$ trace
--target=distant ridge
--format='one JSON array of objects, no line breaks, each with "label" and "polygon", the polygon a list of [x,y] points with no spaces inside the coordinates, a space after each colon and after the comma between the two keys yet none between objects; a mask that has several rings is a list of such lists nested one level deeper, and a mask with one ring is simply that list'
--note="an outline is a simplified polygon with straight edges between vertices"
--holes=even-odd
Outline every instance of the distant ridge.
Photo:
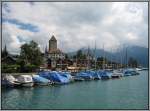
[{"label": "distant ridge", "polygon": [[[129,46],[128,45],[127,50],[128,60],[130,56],[131,57],[135,58],[138,62],[138,63],[144,67],[148,67],[148,48],[137,46]],[[120,49],[120,50],[113,53],[106,51],[105,50],[105,54],[106,58],[110,60],[112,56],[112,60],[114,61],[118,61],[119,62],[120,60],[120,56],[121,58],[120,53],[122,56],[122,58],[124,58],[122,62],[125,63],[125,59],[126,51],[125,51],[126,49],[124,48]],[[96,52],[96,57],[100,57],[103,56],[103,49],[97,49]],[[75,55],[77,51],[73,51],[75,52],[71,52],[67,53],[70,57],[71,56]],[[88,48],[87,50],[87,48],[82,48],[79,50],[81,50],[85,53],[87,53]],[[92,51],[90,52],[94,54],[93,51],[94,53],[94,49],[89,49]]]}]

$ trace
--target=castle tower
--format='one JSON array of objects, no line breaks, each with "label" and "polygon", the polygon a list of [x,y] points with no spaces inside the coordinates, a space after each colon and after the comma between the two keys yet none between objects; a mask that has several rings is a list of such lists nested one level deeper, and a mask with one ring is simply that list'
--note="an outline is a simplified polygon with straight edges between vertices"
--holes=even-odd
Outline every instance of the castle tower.
[{"label": "castle tower", "polygon": [[49,41],[49,51],[52,51],[57,50],[57,41],[55,37],[54,38],[54,34]]}]

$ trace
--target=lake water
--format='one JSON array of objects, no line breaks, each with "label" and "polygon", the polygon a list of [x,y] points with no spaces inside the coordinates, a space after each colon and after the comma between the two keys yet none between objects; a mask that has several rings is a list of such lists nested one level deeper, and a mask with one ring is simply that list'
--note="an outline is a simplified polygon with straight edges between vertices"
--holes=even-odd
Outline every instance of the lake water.
[{"label": "lake water", "polygon": [[66,85],[56,86],[38,86],[30,88],[6,89],[2,89],[2,96],[1,100],[2,104],[2,109],[148,109],[148,71],[140,71],[140,75],[123,77],[119,79],[99,80],[91,81],[77,82]]}]

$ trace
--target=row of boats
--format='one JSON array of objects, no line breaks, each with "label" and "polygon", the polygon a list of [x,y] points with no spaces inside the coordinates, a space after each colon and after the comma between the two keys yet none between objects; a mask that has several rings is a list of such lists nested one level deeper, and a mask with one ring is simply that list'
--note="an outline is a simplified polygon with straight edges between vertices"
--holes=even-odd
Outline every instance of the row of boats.
[{"label": "row of boats", "polygon": [[100,70],[92,71],[90,70],[86,71],[82,71],[78,73],[73,76],[74,75],[70,75],[72,74],[68,72],[54,71],[41,71],[39,72],[35,75],[20,75],[17,77],[15,77],[11,75],[2,75],[2,86],[7,87],[18,87],[22,86],[27,87],[32,87],[34,85],[44,85],[61,84],[67,84],[76,81],[93,80],[108,79],[115,78],[119,78],[125,76],[139,75],[140,74],[138,70],[131,68],[129,69],[111,70]]}]

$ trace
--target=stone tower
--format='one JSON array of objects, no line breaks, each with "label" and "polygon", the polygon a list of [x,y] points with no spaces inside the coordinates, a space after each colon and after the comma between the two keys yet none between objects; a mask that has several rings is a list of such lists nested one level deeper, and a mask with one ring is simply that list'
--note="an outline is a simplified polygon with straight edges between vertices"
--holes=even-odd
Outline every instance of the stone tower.
[{"label": "stone tower", "polygon": [[49,41],[49,51],[52,51],[57,50],[57,41],[55,37],[54,38],[54,34]]}]

